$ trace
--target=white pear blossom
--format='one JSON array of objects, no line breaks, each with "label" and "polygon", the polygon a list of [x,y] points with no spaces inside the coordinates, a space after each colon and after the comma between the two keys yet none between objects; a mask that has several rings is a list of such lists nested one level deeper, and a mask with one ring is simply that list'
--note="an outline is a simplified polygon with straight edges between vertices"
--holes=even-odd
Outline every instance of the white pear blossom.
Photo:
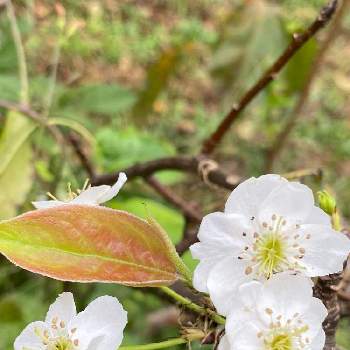
[{"label": "white pear blossom", "polygon": [[226,320],[225,333],[219,344],[218,350],[292,350],[296,349],[311,350],[322,350],[325,342],[325,334],[322,328],[322,323],[327,315],[327,310],[320,300],[312,296],[311,280],[303,276],[296,276],[292,277],[288,274],[282,273],[263,283],[255,281],[249,282],[240,286],[233,300],[230,311]]},{"label": "white pear blossom", "polygon": [[194,274],[194,285],[197,290],[208,293],[220,313],[226,314],[231,305],[229,296],[234,294],[236,288],[241,284],[251,280],[267,280],[274,274],[289,270],[290,274],[301,274],[309,277],[326,275],[342,270],[343,263],[350,251],[350,240],[343,234],[332,229],[329,216],[314,204],[313,192],[307,186],[294,182],[290,182],[277,175],[265,175],[258,178],[251,178],[241,184],[232,192],[227,201],[224,213],[216,212],[205,216],[201,224],[198,235],[200,242],[190,246],[193,257],[200,260]]},{"label": "white pear blossom", "polygon": [[103,296],[96,299],[87,306],[85,310],[77,314],[74,300],[72,293],[62,293],[50,307],[44,322],[39,321],[29,324],[17,338],[14,344],[14,350],[115,350],[120,346],[123,336],[123,331],[127,322],[127,313],[116,298],[109,296]]},{"label": "white pear blossom", "polygon": [[59,206],[66,204],[75,204],[94,205],[98,205],[108,201],[115,197],[118,193],[127,180],[127,177],[125,173],[120,173],[117,182],[113,186],[105,185],[97,186],[93,186],[81,191],[78,195],[73,195],[71,200],[67,201],[61,201],[56,199],[45,201],[37,201],[32,203],[36,209],[41,209],[54,207]]}]

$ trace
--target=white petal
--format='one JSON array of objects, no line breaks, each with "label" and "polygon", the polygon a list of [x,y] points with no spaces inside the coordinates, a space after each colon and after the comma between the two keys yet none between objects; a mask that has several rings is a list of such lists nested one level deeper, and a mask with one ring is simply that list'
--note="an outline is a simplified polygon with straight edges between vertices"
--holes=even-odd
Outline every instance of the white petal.
[{"label": "white petal", "polygon": [[207,281],[209,273],[216,263],[230,256],[233,257],[241,252],[247,243],[242,240],[242,233],[250,230],[250,222],[240,215],[232,214],[226,214],[218,212],[205,216],[200,227],[198,237],[200,238],[201,242],[193,244],[190,248],[193,258],[201,260],[194,273],[194,287],[201,292],[208,292],[207,285]]},{"label": "white petal", "polygon": [[263,339],[258,337],[258,334],[262,329],[252,322],[247,322],[239,328],[227,333],[228,335],[229,341],[232,346],[232,349],[243,350],[259,350],[264,349]]},{"label": "white petal", "polygon": [[98,205],[99,203],[98,199],[110,190],[110,186],[106,185],[103,185],[99,186],[91,187],[81,192],[77,197],[70,201],[70,204],[75,204],[94,205]]},{"label": "white petal", "polygon": [[310,350],[319,350],[324,348],[325,342],[325,333],[321,327],[319,330],[319,331],[315,337],[314,338],[310,345]]},{"label": "white petal", "polygon": [[286,319],[291,318],[296,313],[302,313],[309,307],[309,303],[312,299],[312,282],[309,278],[302,276],[292,276],[288,273],[278,273],[264,283],[264,287],[258,302],[258,309],[264,320],[266,318],[267,324],[271,317],[263,311],[267,308],[273,309],[275,313],[283,315]]},{"label": "white petal", "polygon": [[269,222],[273,214],[284,217],[286,220],[289,226],[293,225],[297,223],[300,224],[304,222],[309,216],[314,207],[314,199],[312,191],[306,186],[299,183],[291,182],[286,182],[281,186],[272,191],[268,196],[261,204],[259,208],[259,222]]},{"label": "white petal", "polygon": [[341,271],[343,268],[343,264],[347,257],[350,251],[350,240],[343,234],[323,225],[302,225],[300,231],[305,235],[310,234],[311,238],[304,241],[303,246],[305,249],[305,253],[304,258],[300,260],[301,264],[306,267],[305,274],[310,277],[318,276],[322,276]]},{"label": "white petal", "polygon": [[[117,349],[121,343],[123,338],[123,331],[127,322],[127,313],[116,298],[109,296],[102,296],[91,302],[83,312],[79,313],[69,325],[70,328],[77,328],[75,335],[82,347],[83,348],[92,342],[94,342],[96,346],[93,350],[104,350]],[[104,337],[99,342],[95,339],[100,337]]]},{"label": "white petal", "polygon": [[253,308],[261,295],[263,287],[263,283],[256,281],[251,281],[241,285],[238,290],[240,301],[241,306],[243,305],[248,308]]},{"label": "white petal", "polygon": [[40,330],[42,333],[48,329],[47,325],[43,321],[38,321],[29,324],[16,339],[14,343],[14,350],[21,350],[25,349],[30,350],[46,350],[46,345],[44,345],[42,340],[36,333],[37,330]]},{"label": "white petal", "polygon": [[231,348],[227,335],[225,334],[220,340],[218,347],[218,350],[231,350]]},{"label": "white petal", "polygon": [[193,278],[193,285],[195,289],[199,291],[204,293],[208,293],[209,291],[207,285],[208,277],[210,272],[216,263],[217,261],[216,257],[211,259],[206,259],[199,262],[194,271]]},{"label": "white petal", "polygon": [[46,316],[45,322],[50,325],[54,319],[58,319],[58,322],[63,321],[67,325],[71,319],[73,319],[76,315],[76,308],[74,300],[72,293],[65,292],[59,295],[55,302],[50,306]]},{"label": "white petal", "polygon": [[248,217],[256,216],[257,212],[259,206],[273,190],[277,188],[282,184],[288,181],[278,175],[272,174],[264,175],[257,178],[253,177],[245,181],[236,187],[231,194],[228,199],[225,206],[225,213],[235,213],[244,215]]},{"label": "white petal", "polygon": [[103,203],[108,201],[115,197],[119,192],[120,190],[127,180],[127,178],[126,174],[122,172],[123,173],[119,173],[119,176],[117,182],[105,193],[98,199],[98,203]]},{"label": "white petal", "polygon": [[36,201],[32,202],[33,206],[37,209],[43,209],[55,207],[60,206],[66,204],[65,202],[56,200],[50,200],[48,201]]},{"label": "white petal", "polygon": [[238,286],[252,279],[250,276],[245,274],[246,262],[235,258],[229,257],[216,264],[210,272],[207,284],[210,296],[218,312],[226,316],[233,306],[235,301],[234,297],[237,292]]},{"label": "white petal", "polygon": [[304,322],[309,326],[308,335],[309,338],[312,339],[318,335],[320,329],[322,329],[322,324],[328,313],[326,308],[320,299],[313,297],[308,303],[308,307],[305,311],[301,316]]},{"label": "white petal", "polygon": [[331,226],[331,220],[330,216],[323,211],[323,210],[318,207],[314,206],[311,211],[309,215],[305,220],[304,223],[307,224],[318,224],[322,225]]},{"label": "white petal", "polygon": [[200,241],[205,242],[210,241],[214,245],[218,247],[224,248],[228,245],[233,248],[235,247],[240,248],[245,245],[241,238],[243,233],[251,230],[252,226],[250,220],[245,217],[241,215],[235,214],[230,214],[219,212],[215,212],[205,216],[202,221],[199,230],[198,237]]}]

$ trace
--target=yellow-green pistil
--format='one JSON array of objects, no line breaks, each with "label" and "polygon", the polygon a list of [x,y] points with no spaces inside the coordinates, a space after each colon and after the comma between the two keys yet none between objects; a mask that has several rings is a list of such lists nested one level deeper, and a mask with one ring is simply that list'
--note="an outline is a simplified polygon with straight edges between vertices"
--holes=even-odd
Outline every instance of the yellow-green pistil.
[{"label": "yellow-green pistil", "polygon": [[267,343],[266,344],[266,349],[269,350],[292,350],[292,341],[291,336],[287,333],[283,334],[281,334],[275,335],[271,341]]},{"label": "yellow-green pistil", "polygon": [[281,270],[281,265],[286,261],[285,256],[285,251],[286,247],[284,242],[282,238],[279,234],[274,232],[264,234],[261,238],[257,240],[256,245],[256,258],[259,265],[259,271],[263,274],[268,278],[274,273]]},{"label": "yellow-green pistil", "polygon": [[74,348],[74,346],[71,340],[67,339],[62,337],[54,342],[54,343],[48,345],[48,350],[73,350]]}]

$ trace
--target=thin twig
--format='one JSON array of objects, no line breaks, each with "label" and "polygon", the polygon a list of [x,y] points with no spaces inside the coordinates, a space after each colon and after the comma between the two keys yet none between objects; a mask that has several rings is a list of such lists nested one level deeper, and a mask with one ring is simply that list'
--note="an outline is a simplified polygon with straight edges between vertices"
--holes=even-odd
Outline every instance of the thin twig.
[{"label": "thin twig", "polygon": [[90,160],[88,156],[82,146],[81,141],[77,135],[73,132],[69,132],[65,137],[72,147],[82,166],[86,171],[90,178],[90,179],[94,179],[95,175],[95,172],[94,167],[90,161]]},{"label": "thin twig", "polygon": [[181,210],[184,215],[185,216],[198,223],[202,221],[202,215],[198,212],[182,198],[175,193],[169,188],[161,183],[153,176],[148,176],[150,177],[146,177],[146,182],[161,195],[168,201]]},{"label": "thin twig", "polygon": [[21,86],[20,93],[20,100],[22,104],[29,104],[29,92],[28,73],[26,59],[22,40],[15,13],[13,5],[11,0],[7,0],[7,14],[10,22],[13,39],[15,44],[19,69],[19,74]]},{"label": "thin twig", "polygon": [[207,155],[212,153],[217,146],[244,109],[276,76],[298,51],[302,47],[322,28],[328,23],[336,9],[337,4],[337,0],[331,0],[320,12],[320,13],[312,24],[301,34],[294,34],[290,43],[286,49],[278,59],[270,66],[256,83],[246,92],[238,103],[234,105],[230,112],[224,118],[216,129],[203,144],[201,152]]},{"label": "thin twig", "polygon": [[199,228],[187,228],[187,229],[184,234],[183,238],[176,246],[176,250],[180,256],[188,250],[190,246],[198,241],[198,235],[197,237],[198,229]]},{"label": "thin twig", "polygon": [[316,57],[313,63],[308,77],[307,77],[305,85],[300,93],[299,98],[284,127],[276,137],[273,143],[266,153],[266,172],[269,172],[273,170],[274,163],[286,144],[288,137],[294,128],[299,117],[300,118],[308,101],[313,84],[318,75],[320,68],[322,65],[326,53],[331,46],[340,29],[343,16],[346,12],[346,7],[350,4],[349,0],[344,0],[335,14],[331,28],[328,32],[326,37],[322,44]]}]

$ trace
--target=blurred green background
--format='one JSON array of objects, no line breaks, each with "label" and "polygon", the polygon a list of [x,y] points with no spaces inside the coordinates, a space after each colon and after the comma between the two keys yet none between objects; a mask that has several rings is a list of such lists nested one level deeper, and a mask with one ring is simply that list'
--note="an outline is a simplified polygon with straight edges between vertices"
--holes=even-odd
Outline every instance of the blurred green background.
[{"label": "blurred green background", "polygon": [[[201,143],[214,129],[233,104],[286,47],[293,32],[304,29],[315,17],[325,1],[317,0],[195,0],[158,0],[44,1],[13,1],[19,30],[22,36],[29,78],[30,107],[64,133],[76,132],[98,172],[112,172],[140,161],[175,155],[193,155],[199,151]],[[350,43],[350,17],[346,11],[313,77],[309,97],[293,129],[272,166],[273,172],[280,173],[309,168],[322,170],[322,176],[307,177],[305,181],[316,190],[326,188],[335,194],[345,223],[350,217]],[[12,265],[2,257],[0,269],[0,349],[11,349],[15,338],[28,322],[44,318],[49,305],[63,289],[73,291],[80,309],[95,297],[105,294],[117,296],[130,314],[123,344],[136,344],[162,340],[177,335],[177,316],[166,301],[147,291],[112,285],[63,283],[31,274]],[[69,181],[74,189],[81,187],[88,176],[70,146],[56,140],[46,128],[34,127],[32,122],[6,108],[0,108],[0,219],[5,219],[32,208],[31,201],[43,198],[48,190],[63,199]],[[224,170],[238,179],[264,173],[268,166],[267,151],[293,114],[302,92],[310,78],[310,73],[329,32],[329,27],[305,46],[290,62],[279,77],[260,94],[243,114],[212,157],[222,164]],[[185,220],[181,213],[166,202],[141,180],[132,180],[110,205],[144,216],[149,212],[163,225],[175,243],[181,240]],[[0,100],[19,103],[21,85],[15,44],[6,7],[0,4]],[[198,178],[167,170],[157,175],[159,181],[172,187],[189,202],[199,203],[203,213],[222,209],[228,192],[199,183]],[[339,346],[350,350],[350,323],[345,319],[339,332]],[[194,269],[195,263],[188,252],[184,255],[187,264]]]}]

